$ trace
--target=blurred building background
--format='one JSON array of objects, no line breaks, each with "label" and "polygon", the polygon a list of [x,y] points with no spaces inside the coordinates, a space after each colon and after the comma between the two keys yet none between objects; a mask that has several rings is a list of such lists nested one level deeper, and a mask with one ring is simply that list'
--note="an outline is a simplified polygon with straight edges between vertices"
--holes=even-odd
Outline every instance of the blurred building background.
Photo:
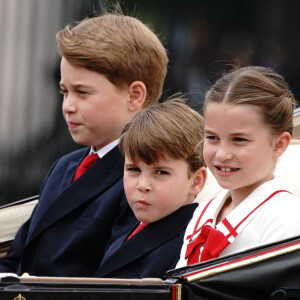
[{"label": "blurred building background", "polygon": [[[82,0],[0,0],[0,205],[38,194],[40,186],[52,163],[62,155],[80,147],[73,142],[65,125],[61,112],[61,97],[58,86],[59,78],[59,58],[56,51],[55,33],[68,24],[100,13],[103,3],[107,6],[116,1]],[[297,99],[300,99],[300,86],[298,82],[300,77],[300,0],[179,0],[120,0],[120,4],[125,14],[136,16],[151,27],[160,37],[168,51],[170,62],[163,97],[179,91],[186,93],[191,107],[201,112],[204,93],[213,81],[233,65],[243,66],[252,64],[272,67],[287,79]]]}]

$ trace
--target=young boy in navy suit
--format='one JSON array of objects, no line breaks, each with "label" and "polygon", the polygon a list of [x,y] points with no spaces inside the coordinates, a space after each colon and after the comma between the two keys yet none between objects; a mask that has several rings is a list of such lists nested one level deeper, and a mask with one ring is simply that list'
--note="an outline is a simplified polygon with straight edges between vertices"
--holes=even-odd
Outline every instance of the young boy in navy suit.
[{"label": "young boy in navy suit", "polygon": [[133,118],[137,112],[157,101],[161,93],[166,73],[168,60],[165,49],[155,34],[145,25],[135,18],[118,14],[106,14],[92,19],[86,19],[73,28],[69,26],[57,33],[58,50],[61,57],[61,75],[60,86],[63,97],[62,111],[68,127],[74,141],[87,147],[64,156],[54,163],[41,187],[39,202],[31,217],[21,228],[17,234],[7,256],[0,261],[0,272],[13,272],[20,275],[24,272],[39,276],[72,276],[89,277],[94,274],[101,262],[109,239],[113,240],[127,231],[129,226],[136,221],[126,201],[123,186],[123,161],[117,145],[123,128]]},{"label": "young boy in navy suit", "polygon": [[179,99],[174,98],[163,103],[153,105],[139,113],[125,128],[121,138],[119,146],[122,154],[125,159],[124,170],[124,187],[128,202],[138,221],[129,231],[117,240],[113,242],[107,250],[100,266],[94,277],[130,278],[162,277],[166,271],[175,267],[180,255],[185,230],[198,204],[193,203],[196,196],[203,188],[206,180],[206,169],[202,154],[203,127],[204,125],[203,118]]}]

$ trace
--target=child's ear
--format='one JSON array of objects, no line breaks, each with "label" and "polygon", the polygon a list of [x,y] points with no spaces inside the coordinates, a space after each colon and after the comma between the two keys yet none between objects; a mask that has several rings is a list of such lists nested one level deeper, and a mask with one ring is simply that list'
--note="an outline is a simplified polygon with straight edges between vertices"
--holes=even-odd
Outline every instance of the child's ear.
[{"label": "child's ear", "polygon": [[195,196],[201,192],[205,185],[207,178],[207,170],[205,167],[201,167],[195,171],[192,175],[192,184],[190,190],[190,194],[194,195]]},{"label": "child's ear", "polygon": [[291,138],[291,137],[290,133],[286,132],[284,132],[278,136],[275,140],[274,145],[274,157],[277,159],[284,153],[287,148],[290,142]]},{"label": "child's ear", "polygon": [[133,81],[129,86],[129,95],[130,93],[129,105],[128,107],[130,112],[137,112],[142,109],[143,105],[147,95],[147,89],[145,85],[142,81]]}]

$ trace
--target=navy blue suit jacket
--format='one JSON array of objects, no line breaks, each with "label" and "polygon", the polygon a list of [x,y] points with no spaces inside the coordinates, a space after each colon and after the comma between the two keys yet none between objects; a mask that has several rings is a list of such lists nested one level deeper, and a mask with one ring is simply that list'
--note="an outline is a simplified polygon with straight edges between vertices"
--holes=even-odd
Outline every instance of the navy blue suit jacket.
[{"label": "navy blue suit jacket", "polygon": [[139,223],[135,224],[128,233],[121,237],[109,246],[106,252],[101,265],[93,277],[128,278],[135,278],[158,277],[162,278],[166,271],[175,268],[177,262],[178,262],[186,228],[198,204],[195,203],[190,205],[184,206],[170,215],[156,222],[149,224],[136,234],[126,241],[126,239]]},{"label": "navy blue suit jacket", "polygon": [[53,165],[41,188],[39,201],[29,220],[20,228],[6,257],[0,260],[0,272],[13,272],[19,274],[27,271],[30,275],[45,276],[75,276],[90,277],[94,274],[101,262],[109,239],[113,240],[128,231],[136,220],[126,200],[123,187],[123,161],[117,146],[91,167],[78,179],[74,182],[72,181],[76,168],[82,160],[89,152],[89,148],[80,149],[61,158]]}]

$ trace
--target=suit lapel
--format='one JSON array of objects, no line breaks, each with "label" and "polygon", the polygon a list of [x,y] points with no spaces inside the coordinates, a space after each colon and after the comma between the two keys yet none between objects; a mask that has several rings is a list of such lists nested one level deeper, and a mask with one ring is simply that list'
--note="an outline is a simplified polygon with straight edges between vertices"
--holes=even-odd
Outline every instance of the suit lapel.
[{"label": "suit lapel", "polygon": [[[44,201],[40,199],[35,212],[32,216],[31,224],[28,233],[28,237],[30,237],[42,218],[44,218],[44,214],[47,213],[48,208],[57,200],[61,193],[67,189],[70,185],[75,171],[77,167],[82,160],[88,153],[90,149],[84,149],[84,151],[80,151],[80,154],[71,160],[68,164],[64,173],[63,178],[59,182],[55,181],[52,185],[49,190],[46,191],[46,195],[44,196],[45,200]],[[48,176],[53,176],[52,172],[57,172],[57,171],[50,170]],[[49,186],[48,178],[46,178],[47,183]],[[57,164],[53,168],[55,169]]]},{"label": "suit lapel", "polygon": [[[129,234],[125,235],[116,241],[107,251],[100,267],[95,274],[96,277],[101,277],[106,276],[110,273],[129,264],[135,260],[145,255],[174,237],[186,227],[197,205],[198,204],[192,204],[181,208],[167,217],[154,223],[151,223],[127,241],[125,241]],[[131,229],[134,230],[137,225]]]},{"label": "suit lapel", "polygon": [[132,226],[132,227],[129,231],[129,232],[119,238],[110,246],[105,255],[106,260],[107,259],[113,254],[120,248],[121,248],[124,243],[125,243],[127,238],[134,230],[140,223],[141,222],[136,222],[136,224]]},{"label": "suit lapel", "polygon": [[[55,199],[39,218],[34,227],[31,234],[30,241],[48,227],[82,205],[92,200],[121,178],[123,174],[123,163],[121,155],[117,147],[116,147],[98,161],[85,173],[77,180],[74,182]],[[78,162],[77,162],[74,169],[74,162],[71,162],[67,172],[71,181]]]}]

